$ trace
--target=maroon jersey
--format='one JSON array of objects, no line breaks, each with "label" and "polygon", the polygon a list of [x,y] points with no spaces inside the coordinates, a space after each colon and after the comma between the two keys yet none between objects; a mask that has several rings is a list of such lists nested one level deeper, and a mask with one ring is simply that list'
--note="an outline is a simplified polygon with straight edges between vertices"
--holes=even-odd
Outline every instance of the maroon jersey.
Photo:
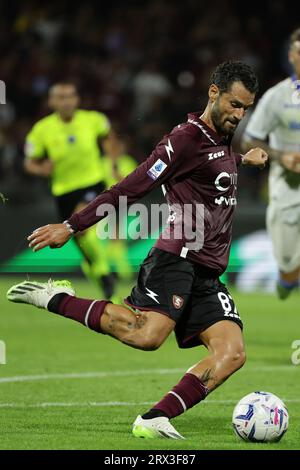
[{"label": "maroon jersey", "polygon": [[[103,218],[96,215],[97,208],[102,204],[110,204],[117,208],[120,196],[127,196],[128,205],[135,202],[156,187],[161,185],[170,208],[170,215],[165,229],[155,244],[157,248],[186,258],[192,261],[216,270],[221,274],[227,268],[232,232],[233,215],[236,204],[237,167],[242,157],[232,151],[229,140],[218,135],[199,118],[199,113],[188,114],[188,121],[177,126],[161,140],[147,160],[121,182],[102,193],[83,210],[71,216],[68,221],[76,231],[82,231]],[[182,236],[178,239],[178,228],[183,225]],[[187,235],[184,226],[191,224]],[[194,230],[195,242],[191,238]]]}]

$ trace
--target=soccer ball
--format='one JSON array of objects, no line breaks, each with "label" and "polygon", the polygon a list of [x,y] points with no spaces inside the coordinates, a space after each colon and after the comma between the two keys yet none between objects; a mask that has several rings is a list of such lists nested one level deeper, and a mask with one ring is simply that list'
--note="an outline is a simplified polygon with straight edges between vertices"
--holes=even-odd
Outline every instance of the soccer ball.
[{"label": "soccer ball", "polygon": [[237,404],[234,409],[232,419],[233,427],[237,435],[245,441],[258,442],[275,442],[280,440],[287,430],[289,419],[288,411],[284,403],[275,395],[271,393],[261,391],[257,391],[249,394],[242,398]]}]

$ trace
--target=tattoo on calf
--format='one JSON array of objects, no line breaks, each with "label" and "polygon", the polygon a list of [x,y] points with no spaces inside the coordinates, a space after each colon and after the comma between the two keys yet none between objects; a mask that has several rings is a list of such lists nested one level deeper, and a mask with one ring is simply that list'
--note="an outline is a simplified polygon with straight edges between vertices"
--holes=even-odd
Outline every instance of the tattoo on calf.
[{"label": "tattoo on calf", "polygon": [[210,388],[214,388],[219,384],[219,380],[213,375],[212,369],[206,369],[203,374],[199,376],[200,381],[206,386],[207,386],[210,381]]},{"label": "tattoo on calf", "polygon": [[211,379],[212,381],[211,370],[212,369],[206,369],[203,374],[199,376],[200,381],[205,385],[207,385],[207,384]]}]

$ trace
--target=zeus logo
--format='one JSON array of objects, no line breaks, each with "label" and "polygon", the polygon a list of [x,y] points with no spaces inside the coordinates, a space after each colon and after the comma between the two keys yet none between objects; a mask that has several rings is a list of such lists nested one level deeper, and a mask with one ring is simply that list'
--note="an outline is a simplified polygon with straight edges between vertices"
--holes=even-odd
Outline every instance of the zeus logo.
[{"label": "zeus logo", "polygon": [[[215,181],[215,185],[218,190],[221,191],[227,191],[231,185],[235,185],[236,187],[237,181],[237,173],[234,173],[230,174],[226,172],[223,172],[219,174]],[[225,178],[230,181],[222,182],[222,184],[221,185],[221,180]]]},{"label": "zeus logo", "polygon": [[225,152],[223,151],[218,151],[220,152],[213,153],[209,153],[208,156],[209,156],[208,160],[212,160],[218,158],[219,158],[225,155]]},{"label": "zeus logo", "polygon": [[155,293],[146,287],[146,290],[149,292],[145,294],[148,296],[157,303],[159,304],[159,301],[155,298],[159,295]]},{"label": "zeus logo", "polygon": [[170,141],[170,139],[168,139],[168,145],[165,145],[165,148],[168,155],[169,160],[171,161],[171,153],[175,153],[174,152],[172,145]]}]

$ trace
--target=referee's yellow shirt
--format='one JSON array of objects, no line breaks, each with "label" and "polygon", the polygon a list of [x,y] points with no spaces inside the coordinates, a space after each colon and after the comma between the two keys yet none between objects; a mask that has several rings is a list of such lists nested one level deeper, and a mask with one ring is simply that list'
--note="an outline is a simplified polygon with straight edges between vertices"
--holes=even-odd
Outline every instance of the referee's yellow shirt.
[{"label": "referee's yellow shirt", "polygon": [[96,184],[104,179],[101,157],[97,138],[103,138],[107,136],[110,130],[110,123],[105,115],[96,111],[80,110],[76,110],[72,119],[70,122],[64,122],[56,112],[42,119],[35,124],[26,139],[25,152],[27,158],[37,159],[46,157],[53,161],[54,165],[54,170],[51,180],[51,187],[53,195],[58,196],[83,188]]}]

